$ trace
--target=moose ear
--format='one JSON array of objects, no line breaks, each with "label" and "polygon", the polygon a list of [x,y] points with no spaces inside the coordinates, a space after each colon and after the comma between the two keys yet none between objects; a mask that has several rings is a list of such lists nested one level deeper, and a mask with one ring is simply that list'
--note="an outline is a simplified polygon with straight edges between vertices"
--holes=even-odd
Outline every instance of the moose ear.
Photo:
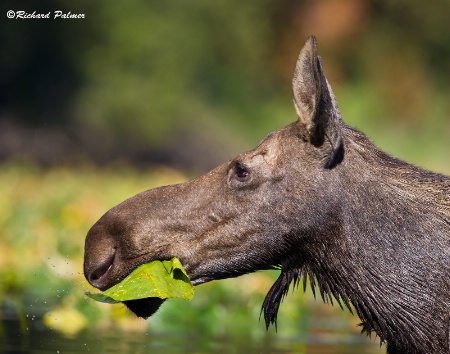
[{"label": "moose ear", "polygon": [[317,44],[315,36],[310,36],[299,54],[297,61],[292,83],[294,105],[299,119],[298,124],[307,131],[311,143],[316,146],[321,146],[325,145],[326,150],[331,154],[333,159],[335,154],[340,148],[342,143],[341,132],[341,125],[342,121],[335,97],[324,75],[322,68],[321,59],[317,54]]}]

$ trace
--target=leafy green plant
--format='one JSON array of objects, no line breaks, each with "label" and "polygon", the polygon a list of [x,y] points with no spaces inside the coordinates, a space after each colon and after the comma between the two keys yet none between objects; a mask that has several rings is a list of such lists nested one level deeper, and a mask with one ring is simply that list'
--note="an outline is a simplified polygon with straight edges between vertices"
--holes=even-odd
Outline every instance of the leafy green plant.
[{"label": "leafy green plant", "polygon": [[142,265],[138,267],[119,283],[101,293],[94,293],[86,292],[86,295],[97,301],[113,304],[128,300],[143,299],[143,298],[156,297],[163,299],[170,298],[177,298],[187,300],[192,300],[194,293],[194,288],[191,283],[187,274],[178,258],[173,258],[168,261],[155,261]]}]

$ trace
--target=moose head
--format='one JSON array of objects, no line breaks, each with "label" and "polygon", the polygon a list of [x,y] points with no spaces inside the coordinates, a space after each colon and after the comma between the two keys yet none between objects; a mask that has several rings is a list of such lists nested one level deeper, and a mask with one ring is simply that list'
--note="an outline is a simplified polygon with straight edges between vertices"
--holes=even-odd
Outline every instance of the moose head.
[{"label": "moose head", "polygon": [[[90,230],[86,238],[84,271],[87,279],[94,287],[104,290],[118,283],[139,265],[155,260],[179,258],[194,285],[276,267],[281,268],[281,275],[270,290],[263,304],[266,326],[276,321],[279,305],[291,282],[309,279],[314,289],[316,280],[323,299],[332,301],[332,297],[349,308],[352,303],[367,332],[376,331],[382,340],[387,340],[393,353],[411,350],[441,348],[448,337],[449,319],[449,245],[450,225],[449,178],[417,168],[382,153],[361,133],[343,123],[333,92],[325,77],[314,37],[310,37],[301,51],[297,61],[292,84],[294,105],[298,118],[296,122],[267,135],[255,149],[241,154],[204,175],[185,183],[160,187],[143,192],[110,209]],[[148,317],[155,312],[164,300],[149,298],[124,302],[137,316]],[[426,260],[427,271],[417,270],[417,264]],[[429,323],[442,325],[439,329]]]}]

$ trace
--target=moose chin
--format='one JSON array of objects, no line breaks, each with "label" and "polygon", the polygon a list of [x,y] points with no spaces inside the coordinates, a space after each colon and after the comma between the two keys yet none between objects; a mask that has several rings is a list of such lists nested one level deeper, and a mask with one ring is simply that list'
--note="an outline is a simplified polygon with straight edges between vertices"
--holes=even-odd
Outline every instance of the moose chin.
[{"label": "moose chin", "polygon": [[[375,332],[387,345],[387,353],[449,353],[450,301],[450,177],[428,171],[394,158],[381,151],[361,132],[344,124],[335,97],[324,73],[315,38],[310,36],[299,54],[292,82],[293,98],[297,119],[294,123],[267,135],[255,149],[241,154],[204,175],[185,183],[157,188],[142,192],[107,211],[91,229],[86,238],[84,268],[86,278],[95,287],[104,290],[116,284],[142,263],[179,257],[194,285],[276,267],[281,268],[281,274],[269,291],[263,304],[266,326],[276,323],[279,306],[291,283],[301,282],[305,288],[308,278],[313,290],[316,286],[325,302],[331,302],[333,297],[341,307],[354,308],[366,333]],[[135,314],[145,318],[153,314],[164,300],[144,299],[124,302]]]}]

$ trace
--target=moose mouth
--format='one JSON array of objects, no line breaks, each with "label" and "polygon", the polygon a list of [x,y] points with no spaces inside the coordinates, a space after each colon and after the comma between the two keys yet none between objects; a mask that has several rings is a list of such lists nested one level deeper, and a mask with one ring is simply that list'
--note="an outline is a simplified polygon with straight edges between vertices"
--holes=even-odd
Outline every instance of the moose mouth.
[{"label": "moose mouth", "polygon": [[[128,300],[121,302],[126,305],[129,310],[133,312],[137,316],[146,319],[150,317],[157,312],[160,307],[166,299],[155,297],[150,297],[146,298],[132,300]],[[203,282],[197,280],[191,280],[192,285],[197,285]]]},{"label": "moose mouth", "polygon": [[[114,253],[108,258],[95,270],[89,273],[88,278],[89,282],[94,286],[98,288],[102,291],[105,291],[118,283],[122,280],[136,268],[143,264],[150,263],[148,260],[136,262],[124,275],[115,276],[114,271],[114,261],[117,261]],[[125,306],[138,317],[146,319],[153,315],[167,298],[151,297],[141,298],[121,301]],[[192,280],[192,285],[197,285],[203,282],[200,279]],[[113,282],[109,281],[112,277],[116,280]]]},{"label": "moose mouth", "polygon": [[[132,300],[128,300],[121,302],[126,305],[128,309],[132,311],[136,316],[146,319],[152,316],[160,307],[166,299],[155,297],[150,297],[146,298]],[[202,283],[202,280],[192,280],[191,282],[194,286]]]},{"label": "moose mouth", "polygon": [[[138,317],[145,319],[147,319],[157,312],[160,307],[166,299],[155,297],[149,297],[147,298],[138,299],[132,300],[128,300],[121,302],[131,311]],[[190,283],[195,286],[200,284],[203,282],[200,280],[194,280]]]}]

